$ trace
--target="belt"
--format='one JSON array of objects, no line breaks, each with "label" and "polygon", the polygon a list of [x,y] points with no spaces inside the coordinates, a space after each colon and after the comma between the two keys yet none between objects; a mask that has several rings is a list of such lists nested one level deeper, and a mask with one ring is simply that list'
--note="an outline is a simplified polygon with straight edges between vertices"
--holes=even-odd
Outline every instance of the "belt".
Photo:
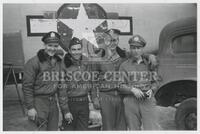
[{"label": "belt", "polygon": [[119,95],[119,91],[115,88],[116,89],[106,90],[100,90],[100,92],[102,92],[107,93],[113,95],[117,95],[115,96]]},{"label": "belt", "polygon": [[55,96],[57,96],[55,92],[54,94],[50,95],[46,94],[48,95],[43,94],[39,94],[35,95],[35,97],[44,98],[45,99],[49,99],[49,101],[57,100],[56,99],[57,97]]},{"label": "belt", "polygon": [[68,97],[68,101],[73,102],[79,102],[84,101],[88,101],[88,96],[86,95],[82,95],[84,96],[78,96]]}]

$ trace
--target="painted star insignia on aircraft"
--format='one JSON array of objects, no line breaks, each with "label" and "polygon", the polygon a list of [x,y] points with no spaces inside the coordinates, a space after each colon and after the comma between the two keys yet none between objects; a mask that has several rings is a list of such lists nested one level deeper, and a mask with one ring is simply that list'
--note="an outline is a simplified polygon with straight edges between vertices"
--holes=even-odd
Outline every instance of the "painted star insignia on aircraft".
[{"label": "painted star insignia on aircraft", "polygon": [[80,6],[79,12],[77,18],[78,19],[58,19],[58,21],[60,21],[73,30],[73,36],[71,37],[76,37],[80,39],[86,38],[85,39],[87,40],[92,44],[97,47],[98,47],[98,44],[97,44],[94,32],[95,28],[96,28],[100,25],[106,20],[104,19],[89,19],[85,9],[82,3]]}]

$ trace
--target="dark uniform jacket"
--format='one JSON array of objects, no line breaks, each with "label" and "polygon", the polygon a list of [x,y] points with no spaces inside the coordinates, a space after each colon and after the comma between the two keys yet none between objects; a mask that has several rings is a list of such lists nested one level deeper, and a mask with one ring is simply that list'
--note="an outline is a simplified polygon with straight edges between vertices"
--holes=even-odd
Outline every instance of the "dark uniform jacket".
[{"label": "dark uniform jacket", "polygon": [[[64,114],[68,112],[70,112],[68,105],[66,102],[67,101],[71,98],[76,97],[87,96],[90,91],[91,93],[91,91],[93,87],[91,79],[88,79],[88,73],[91,73],[94,69],[93,70],[93,65],[92,63],[88,61],[86,57],[82,56],[82,58],[80,61],[76,61],[71,58],[70,55],[66,54],[64,59],[62,63],[62,70],[65,74],[65,78],[61,81],[61,85],[59,89],[60,90],[59,94],[59,98],[61,109],[62,110]],[[73,75],[77,72],[76,77],[73,77]],[[83,78],[84,76],[84,80]]]},{"label": "dark uniform jacket", "polygon": [[[53,73],[58,73],[60,70],[61,58],[57,55],[52,56],[54,57],[49,57],[42,48],[37,54],[37,56],[35,56],[28,61],[25,65],[24,67],[23,84],[22,89],[24,93],[25,104],[28,109],[34,108],[34,97],[38,96],[39,95],[50,95],[54,94],[57,90],[57,85],[59,81],[55,78],[51,77],[48,77]],[[44,73],[46,74],[46,78],[44,77]]]}]

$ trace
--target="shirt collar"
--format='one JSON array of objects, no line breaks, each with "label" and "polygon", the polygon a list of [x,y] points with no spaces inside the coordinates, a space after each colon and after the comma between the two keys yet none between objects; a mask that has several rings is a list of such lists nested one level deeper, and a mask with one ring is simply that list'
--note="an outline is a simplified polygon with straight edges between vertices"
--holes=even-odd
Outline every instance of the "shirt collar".
[{"label": "shirt collar", "polygon": [[137,59],[136,63],[137,61],[137,64],[140,64],[145,61],[143,60],[142,56],[141,56]]},{"label": "shirt collar", "polygon": [[73,59],[75,58],[71,57],[72,63],[74,65],[80,66],[82,63],[82,55],[80,60]]},{"label": "shirt collar", "polygon": [[133,58],[135,59],[131,58],[131,63],[135,63],[140,64],[144,62],[144,60],[142,56],[138,57],[140,58],[135,58],[137,57]]}]

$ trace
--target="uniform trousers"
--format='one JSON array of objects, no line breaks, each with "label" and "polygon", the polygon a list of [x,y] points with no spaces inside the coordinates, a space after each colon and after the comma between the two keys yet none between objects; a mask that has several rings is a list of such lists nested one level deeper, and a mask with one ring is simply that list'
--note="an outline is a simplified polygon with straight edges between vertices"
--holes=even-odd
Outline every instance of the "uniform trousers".
[{"label": "uniform trousers", "polygon": [[124,112],[124,108],[122,99],[120,95],[111,92],[114,92],[112,91],[110,92],[100,92],[99,95],[100,99],[100,103],[102,119],[102,125],[103,123],[102,129],[105,130],[124,130],[128,129],[126,128]]},{"label": "uniform trousers", "polygon": [[56,96],[43,95],[39,95],[34,98],[34,106],[37,112],[37,114],[36,118],[34,122],[34,126],[35,124],[37,128],[37,130],[44,131],[56,131],[58,130],[59,112],[57,104]]},{"label": "uniform trousers", "polygon": [[156,109],[156,105],[154,97],[150,98],[151,99],[140,100],[136,99],[133,95],[128,95],[124,98],[123,103],[124,101],[125,116],[127,125],[129,130],[141,130],[141,126],[143,126],[143,129],[146,130],[157,130],[159,127],[157,123]]},{"label": "uniform trousers", "polygon": [[64,118],[63,116],[63,119],[62,125],[63,127],[63,131],[71,131],[75,130],[79,131],[88,130],[88,128],[89,122],[88,124],[89,118],[89,101],[87,95],[85,96],[73,97],[69,97],[68,104],[70,111],[73,117],[73,119],[72,123],[68,124],[68,123]]}]

